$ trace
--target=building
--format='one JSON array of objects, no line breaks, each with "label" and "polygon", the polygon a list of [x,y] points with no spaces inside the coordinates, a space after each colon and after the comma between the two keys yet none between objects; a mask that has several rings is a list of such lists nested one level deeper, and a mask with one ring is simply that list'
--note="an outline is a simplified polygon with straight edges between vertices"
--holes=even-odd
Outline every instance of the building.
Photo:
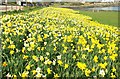
[{"label": "building", "polygon": [[101,0],[101,2],[115,2],[115,0]]},{"label": "building", "polygon": [[85,2],[101,2],[101,0],[85,0]]}]

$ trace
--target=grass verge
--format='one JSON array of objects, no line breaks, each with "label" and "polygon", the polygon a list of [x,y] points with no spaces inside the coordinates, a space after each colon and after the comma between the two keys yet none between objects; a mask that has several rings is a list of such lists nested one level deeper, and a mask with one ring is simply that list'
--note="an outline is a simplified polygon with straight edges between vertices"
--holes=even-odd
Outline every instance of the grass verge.
[{"label": "grass verge", "polygon": [[120,14],[120,12],[108,11],[92,12],[93,11],[80,11],[80,13],[91,17],[94,19],[92,20],[99,21],[97,22],[101,23],[114,26],[120,27],[119,25],[118,18],[118,14]]}]

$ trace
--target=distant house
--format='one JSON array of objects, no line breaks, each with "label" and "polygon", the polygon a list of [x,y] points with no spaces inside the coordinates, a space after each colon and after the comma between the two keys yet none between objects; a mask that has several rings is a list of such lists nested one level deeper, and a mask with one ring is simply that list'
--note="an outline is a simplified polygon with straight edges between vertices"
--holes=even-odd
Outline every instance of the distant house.
[{"label": "distant house", "polygon": [[101,2],[101,0],[85,0],[85,2]]},{"label": "distant house", "polygon": [[25,5],[27,3],[25,2],[29,2],[32,3],[33,1],[36,2],[39,0],[0,0],[1,5],[2,4],[5,4],[9,2],[15,2],[19,5]]},{"label": "distant house", "polygon": [[115,2],[115,0],[101,0],[101,2]]},{"label": "distant house", "polygon": [[27,2],[32,3],[33,1],[37,1],[35,0],[17,0],[17,4],[22,6],[26,6],[26,4]]},{"label": "distant house", "polygon": [[32,3],[35,2],[41,2],[45,0],[17,0],[17,4],[22,6],[26,5],[26,2]]}]

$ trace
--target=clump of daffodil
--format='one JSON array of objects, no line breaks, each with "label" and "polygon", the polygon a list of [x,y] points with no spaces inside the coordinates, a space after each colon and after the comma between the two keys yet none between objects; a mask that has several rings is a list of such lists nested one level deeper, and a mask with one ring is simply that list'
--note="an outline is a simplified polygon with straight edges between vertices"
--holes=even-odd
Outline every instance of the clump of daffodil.
[{"label": "clump of daffodil", "polygon": [[76,76],[77,77],[89,77],[94,76],[105,77],[105,76],[113,78],[117,78],[118,74],[117,70],[119,68],[117,64],[120,62],[118,62],[119,44],[119,31],[118,27],[114,27],[109,25],[105,25],[95,21],[93,21],[91,17],[80,14],[79,11],[71,10],[73,9],[59,8],[51,7],[47,7],[39,10],[34,10],[30,12],[25,13],[13,14],[10,15],[8,14],[3,15],[1,19],[1,25],[0,30],[2,33],[0,37],[1,39],[2,52],[1,56],[3,60],[2,65],[2,72],[3,77],[12,77],[12,76],[16,77],[20,76],[23,77],[36,77],[40,78],[43,77],[50,77],[57,78],[62,76],[63,77],[69,76],[72,77]]}]

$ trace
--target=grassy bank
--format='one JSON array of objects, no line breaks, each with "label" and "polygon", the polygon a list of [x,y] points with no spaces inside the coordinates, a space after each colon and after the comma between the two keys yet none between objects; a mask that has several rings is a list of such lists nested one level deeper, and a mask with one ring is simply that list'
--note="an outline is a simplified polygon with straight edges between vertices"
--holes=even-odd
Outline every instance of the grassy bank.
[{"label": "grassy bank", "polygon": [[119,27],[120,26],[118,22],[118,15],[120,12],[106,11],[95,12],[89,11],[80,11],[81,14],[87,15],[93,18],[93,20],[97,21],[101,23],[109,25],[118,26]]}]

